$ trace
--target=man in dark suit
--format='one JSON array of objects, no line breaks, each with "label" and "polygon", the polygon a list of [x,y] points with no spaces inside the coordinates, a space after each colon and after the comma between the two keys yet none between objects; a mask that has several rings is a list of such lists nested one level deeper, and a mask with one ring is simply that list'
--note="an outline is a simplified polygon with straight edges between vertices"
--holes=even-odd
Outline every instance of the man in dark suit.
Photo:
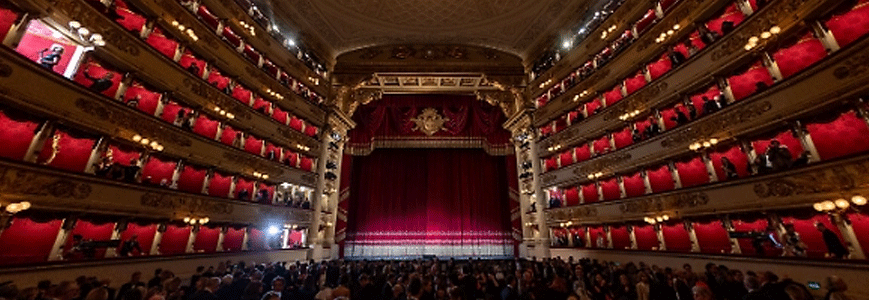
[{"label": "man in dark suit", "polygon": [[519,300],[518,293],[516,287],[517,281],[515,275],[509,275],[507,278],[507,283],[506,287],[502,290],[501,295],[501,300]]},{"label": "man in dark suit", "polygon": [[213,291],[216,291],[220,285],[221,279],[216,277],[206,279],[206,284],[203,288],[197,291],[191,296],[190,300],[218,300],[218,298]]}]

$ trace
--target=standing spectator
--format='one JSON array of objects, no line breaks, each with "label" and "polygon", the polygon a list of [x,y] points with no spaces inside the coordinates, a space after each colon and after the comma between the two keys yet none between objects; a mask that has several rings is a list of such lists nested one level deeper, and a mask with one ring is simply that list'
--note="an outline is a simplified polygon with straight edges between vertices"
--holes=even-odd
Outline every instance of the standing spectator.
[{"label": "standing spectator", "polygon": [[829,229],[822,223],[819,222],[815,224],[817,229],[822,233],[822,237],[824,241],[827,248],[827,252],[831,257],[836,258],[844,258],[848,257],[849,253],[848,249],[844,246],[837,235],[833,231]]}]

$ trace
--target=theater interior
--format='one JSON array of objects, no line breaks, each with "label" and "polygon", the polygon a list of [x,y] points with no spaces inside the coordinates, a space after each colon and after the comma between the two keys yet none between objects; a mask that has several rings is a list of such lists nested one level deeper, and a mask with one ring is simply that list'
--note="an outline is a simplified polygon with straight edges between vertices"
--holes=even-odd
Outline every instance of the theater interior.
[{"label": "theater interior", "polygon": [[[666,286],[689,264],[685,282],[694,299],[735,300],[716,276],[719,265],[770,281],[769,270],[808,294],[754,299],[869,299],[869,206],[869,0],[591,0],[409,1],[387,0],[2,0],[0,10],[0,300],[156,300],[152,298],[51,297],[58,283],[93,276],[115,290],[135,273],[170,269],[194,295],[170,300],[213,300],[196,296],[197,267],[240,261],[269,270],[303,266],[310,272],[340,268],[357,277],[357,264],[457,267],[508,263],[519,279],[518,298],[508,297],[512,273],[491,280],[497,291],[471,299],[530,299],[532,280],[554,289],[564,268],[570,291],[548,299],[651,299],[635,295],[586,291],[573,267],[592,266],[605,274],[628,274],[627,282],[604,284],[611,289],[633,287],[642,275]],[[6,293],[40,285],[38,297]],[[434,290],[451,293],[453,285],[434,280]],[[354,277],[349,290],[366,295]],[[375,297],[371,299],[421,299],[409,291],[404,298]],[[674,269],[659,272],[635,265]]]}]

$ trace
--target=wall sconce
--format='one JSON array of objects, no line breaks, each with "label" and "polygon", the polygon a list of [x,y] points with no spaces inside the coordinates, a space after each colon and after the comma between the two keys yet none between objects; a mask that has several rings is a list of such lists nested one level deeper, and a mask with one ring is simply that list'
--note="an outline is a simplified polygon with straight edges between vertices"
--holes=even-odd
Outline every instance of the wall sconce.
[{"label": "wall sconce", "polygon": [[285,98],[282,95],[274,91],[269,88],[267,88],[266,87],[265,92],[271,96],[280,100],[282,100]]},{"label": "wall sconce", "polygon": [[748,39],[748,41],[744,47],[745,51],[749,51],[758,46],[761,40],[767,40],[774,36],[779,34],[781,32],[781,28],[777,25],[770,28],[770,29],[759,34],[759,36],[753,36]]},{"label": "wall sconce", "polygon": [[562,145],[552,145],[554,146],[550,146],[547,150],[550,152],[556,151],[561,149]]},{"label": "wall sconce", "polygon": [[310,149],[310,147],[299,144],[297,144],[296,147],[300,150],[305,151],[309,151]]},{"label": "wall sconce", "polygon": [[8,204],[5,208],[5,212],[9,213],[10,214],[14,214],[27,210],[31,207],[31,203],[27,201],[23,201],[21,202]]},{"label": "wall sconce", "polygon": [[573,101],[573,102],[577,102],[580,99],[589,95],[590,93],[590,91],[588,90],[584,90],[584,91],[574,96]]},{"label": "wall sconce", "polygon": [[160,152],[163,151],[164,147],[155,140],[146,138],[138,134],[136,134],[131,138],[133,142],[139,143],[144,146],[146,147],[150,147],[152,150]]},{"label": "wall sconce", "polygon": [[659,216],[653,217],[645,217],[644,220],[646,222],[653,225],[655,224],[664,222],[669,220],[670,219],[668,215],[666,214],[664,214]]},{"label": "wall sconce", "polygon": [[588,179],[592,180],[597,179],[603,176],[604,174],[602,172],[598,172],[596,173],[587,175]]},{"label": "wall sconce", "polygon": [[201,225],[207,224],[211,220],[207,217],[200,218],[192,217],[186,217],[182,220],[185,224],[194,225],[198,224]]},{"label": "wall sconce", "polygon": [[643,111],[640,110],[636,110],[622,115],[618,118],[621,119],[619,120],[626,121],[638,115]]},{"label": "wall sconce", "polygon": [[255,27],[241,20],[239,20],[239,24],[253,36],[255,36]]},{"label": "wall sconce", "polygon": [[821,212],[826,212],[830,213],[835,212],[843,212],[847,210],[852,207],[852,204],[856,206],[862,206],[866,204],[867,200],[864,196],[860,195],[856,195],[851,197],[850,201],[844,198],[840,198],[835,200],[828,200],[820,202],[814,203],[813,207],[816,211]]},{"label": "wall sconce", "polygon": [[199,38],[191,28],[186,27],[178,22],[173,20],[170,24],[180,31],[188,35],[194,42],[198,41]]},{"label": "wall sconce", "polygon": [[569,222],[563,222],[558,225],[561,227],[568,227],[573,225],[573,222],[571,221],[567,221]]},{"label": "wall sconce", "polygon": [[260,179],[267,180],[269,177],[269,175],[254,171],[252,175],[257,178]]},{"label": "wall sconce", "polygon": [[215,107],[214,110],[216,112],[221,116],[225,117],[229,119],[234,119],[234,114],[230,113],[219,107]]},{"label": "wall sconce", "polygon": [[72,32],[78,35],[79,39],[83,41],[91,44],[95,46],[105,46],[105,42],[101,34],[92,32],[87,28],[82,26],[80,22],[74,20],[67,23],[71,31]]},{"label": "wall sconce", "polygon": [[689,144],[689,149],[693,151],[696,151],[713,147],[720,141],[716,138],[714,138],[704,141],[696,142],[690,145]]},{"label": "wall sconce", "polygon": [[678,24],[677,24],[672,27],[672,29],[665,31],[667,32],[662,32],[660,36],[656,38],[655,42],[658,43],[662,43],[677,32],[682,27]]}]

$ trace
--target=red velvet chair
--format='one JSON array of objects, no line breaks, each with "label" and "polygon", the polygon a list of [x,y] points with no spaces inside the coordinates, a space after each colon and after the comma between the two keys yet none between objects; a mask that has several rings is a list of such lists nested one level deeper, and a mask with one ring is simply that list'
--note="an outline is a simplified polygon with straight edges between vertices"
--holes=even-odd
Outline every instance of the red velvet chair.
[{"label": "red velvet chair", "polygon": [[179,226],[171,224],[166,226],[166,230],[162,235],[158,249],[161,255],[173,255],[185,253],[187,244],[192,226]]},{"label": "red velvet chair", "polygon": [[299,168],[301,169],[309,172],[313,172],[315,167],[314,163],[315,163],[313,159],[307,157],[301,156]]},{"label": "red velvet chair", "polygon": [[191,110],[191,109],[184,107],[180,104],[174,101],[170,101],[164,104],[162,113],[160,117],[162,119],[166,122],[173,125],[175,121],[178,117],[180,113],[184,112],[182,113],[186,116]]},{"label": "red velvet chair", "polygon": [[276,121],[281,124],[287,124],[287,123],[289,119],[289,114],[285,111],[284,111],[279,107],[275,106],[273,111],[272,118]]},{"label": "red velvet chair", "polygon": [[678,172],[682,188],[686,188],[705,184],[709,183],[709,175],[705,164],[700,157],[693,157],[685,160],[677,161],[675,165]]},{"label": "red velvet chair", "polygon": [[635,236],[637,243],[637,249],[649,251],[658,249],[659,245],[657,234],[654,229],[654,226],[647,224],[633,226]]},{"label": "red velvet chair", "polygon": [[560,163],[561,167],[564,167],[572,164],[575,163],[573,156],[573,152],[574,151],[568,150],[564,152],[563,152],[559,155],[560,157]]},{"label": "red velvet chair", "polygon": [[545,160],[545,170],[543,171],[549,171],[559,169],[558,158],[556,155]]},{"label": "red velvet chair", "polygon": [[824,59],[827,55],[827,51],[821,42],[813,36],[812,32],[807,32],[801,34],[799,39],[773,53],[772,58],[776,61],[783,78],[788,78],[795,74]]},{"label": "red velvet chair", "polygon": [[636,197],[645,195],[645,184],[640,172],[637,172],[630,175],[623,176],[623,180],[627,198]]},{"label": "red velvet chair", "polygon": [[869,31],[869,6],[867,1],[856,1],[855,5],[848,11],[844,13],[831,16],[825,23],[841,48],[849,45],[863,36]]},{"label": "red velvet chair", "polygon": [[695,221],[693,225],[698,241],[699,246],[702,253],[717,254],[726,254],[731,252],[731,247],[729,235],[723,226],[720,220],[711,218]]},{"label": "red velvet chair", "polygon": [[70,131],[58,129],[51,138],[46,141],[37,159],[37,162],[56,168],[74,172],[83,172],[87,167],[88,161],[96,143],[96,139],[79,135],[78,133],[71,133]]},{"label": "red velvet chair", "polygon": [[15,160],[23,160],[36,132],[42,123],[27,116],[19,114],[18,112],[6,110],[0,110],[0,128],[4,128],[0,132],[0,141],[4,146],[0,148],[0,157],[3,157]]},{"label": "red velvet chair", "polygon": [[318,135],[319,130],[317,127],[310,124],[306,124],[304,132],[307,135],[311,137],[316,137],[317,133]]},{"label": "red velvet chair", "polygon": [[301,119],[297,117],[293,116],[290,121],[290,128],[291,128],[299,132],[303,132],[304,121]]},{"label": "red velvet chair", "polygon": [[255,64],[258,64],[261,57],[261,54],[253,48],[250,44],[246,44],[243,53],[246,58]]},{"label": "red velvet chair", "polygon": [[653,193],[657,193],[662,192],[673,190],[675,188],[672,176],[669,167],[666,165],[662,165],[658,167],[648,170],[647,173]]},{"label": "red velvet chair", "polygon": [[267,101],[261,97],[257,96],[255,96],[254,101],[252,106],[254,110],[261,113],[265,115],[269,115],[270,114],[271,106],[271,102]]},{"label": "red velvet chair", "polygon": [[162,29],[159,27],[155,27],[145,40],[145,42],[151,46],[156,50],[171,60],[174,59],[178,49],[179,43],[174,39],[164,34]]},{"label": "red velvet chair", "polygon": [[670,221],[665,223],[661,224],[661,228],[664,238],[665,244],[667,248],[667,251],[682,252],[691,252],[692,246],[689,235],[681,221]]}]

